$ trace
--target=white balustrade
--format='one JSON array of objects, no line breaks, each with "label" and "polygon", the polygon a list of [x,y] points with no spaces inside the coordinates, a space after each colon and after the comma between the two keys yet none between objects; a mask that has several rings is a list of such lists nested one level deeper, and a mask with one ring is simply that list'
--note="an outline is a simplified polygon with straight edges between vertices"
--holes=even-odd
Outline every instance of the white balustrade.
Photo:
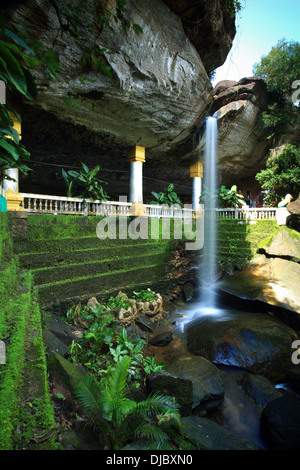
[{"label": "white balustrade", "polygon": [[[114,216],[130,216],[130,208],[132,205],[130,202],[114,201],[101,202],[96,200],[68,197],[21,193],[20,194],[24,199],[21,205],[26,211],[33,213],[72,214],[88,215],[107,216],[111,215]],[[244,220],[258,220],[269,219],[276,220],[277,208],[253,208],[246,206],[240,208],[226,208],[211,210],[205,210],[205,217],[211,217]],[[145,209],[145,215],[149,217],[184,218],[189,218],[193,217],[195,213],[193,209],[184,207],[183,208],[154,205],[144,205]]]}]

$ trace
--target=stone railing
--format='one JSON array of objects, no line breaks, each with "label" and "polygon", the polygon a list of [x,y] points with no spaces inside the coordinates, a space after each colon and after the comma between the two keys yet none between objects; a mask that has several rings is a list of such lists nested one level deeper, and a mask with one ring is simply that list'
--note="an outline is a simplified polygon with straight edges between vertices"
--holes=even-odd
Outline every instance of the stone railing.
[{"label": "stone railing", "polygon": [[[110,215],[119,215],[130,216],[132,204],[128,202],[116,201],[111,201],[103,202],[80,198],[19,193],[24,199],[21,206],[24,210],[30,213],[72,214],[105,216]],[[278,208],[252,208],[248,207],[217,209],[215,211],[205,210],[205,216],[212,217],[245,220],[254,220],[269,219],[276,220]],[[191,206],[182,208],[153,205],[144,205],[145,215],[149,217],[189,218],[194,216],[194,212]]]},{"label": "stone railing", "polygon": [[[103,202],[86,199],[70,197],[42,195],[23,193],[19,193],[24,199],[21,206],[24,210],[30,213],[71,214],[90,215],[104,216],[117,215],[130,216],[132,204],[128,202],[116,201],[111,201]],[[187,218],[193,216],[194,212],[191,208],[184,208],[181,210],[155,205],[144,205],[145,215],[149,217]]]},{"label": "stone railing", "polygon": [[224,208],[220,209],[210,210],[209,209],[205,211],[205,216],[211,217],[231,219],[246,220],[258,220],[267,219],[276,220],[277,214],[278,209],[274,207],[268,208],[252,208],[247,206],[240,208]]}]

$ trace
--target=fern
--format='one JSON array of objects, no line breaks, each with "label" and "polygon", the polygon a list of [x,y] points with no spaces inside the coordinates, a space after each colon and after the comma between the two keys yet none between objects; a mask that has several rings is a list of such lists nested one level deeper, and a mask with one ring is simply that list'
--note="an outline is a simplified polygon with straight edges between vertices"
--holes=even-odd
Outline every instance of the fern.
[{"label": "fern", "polygon": [[128,372],[131,361],[130,357],[124,356],[109,375],[104,379],[102,379],[102,387],[95,381],[93,377],[88,376],[78,382],[74,388],[74,395],[95,424],[102,427],[110,439],[111,448],[116,449],[120,448],[129,437],[134,435],[157,441],[161,444],[167,440],[167,434],[158,426],[161,424],[172,419],[180,426],[180,416],[178,407],[173,398],[154,392],[146,399],[138,403],[126,397],[128,389],[126,381],[128,376]]}]

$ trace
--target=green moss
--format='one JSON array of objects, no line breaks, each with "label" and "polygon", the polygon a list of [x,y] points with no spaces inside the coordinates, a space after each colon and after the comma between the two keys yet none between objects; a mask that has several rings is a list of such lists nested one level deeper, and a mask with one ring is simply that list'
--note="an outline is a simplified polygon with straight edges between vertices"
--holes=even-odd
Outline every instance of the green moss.
[{"label": "green moss", "polygon": [[134,289],[139,286],[151,286],[151,284],[163,278],[168,273],[168,264],[162,264],[160,265],[151,265],[139,269],[134,267],[130,270],[127,269],[123,270],[95,276],[65,280],[61,282],[53,283],[47,286],[41,286],[39,289],[40,304],[44,305],[57,300],[67,299],[88,294],[91,295],[104,295],[109,292],[116,290],[127,289]]},{"label": "green moss", "polygon": [[0,431],[0,450],[13,450],[14,432],[18,424],[19,412],[19,398],[22,381],[22,376],[24,367],[25,355],[26,322],[28,312],[29,294],[24,294],[19,296],[9,303],[6,308],[6,314],[9,318],[10,328],[10,339],[6,349],[6,364],[2,366],[0,397],[0,420],[1,424]]},{"label": "green moss", "polygon": [[279,229],[276,221],[272,220],[262,220],[258,221],[254,224],[244,224],[234,219],[219,219],[217,226],[217,247],[218,259],[221,266],[225,271],[229,272],[236,268],[240,269],[246,266],[250,259],[254,257],[259,248],[267,243]]}]

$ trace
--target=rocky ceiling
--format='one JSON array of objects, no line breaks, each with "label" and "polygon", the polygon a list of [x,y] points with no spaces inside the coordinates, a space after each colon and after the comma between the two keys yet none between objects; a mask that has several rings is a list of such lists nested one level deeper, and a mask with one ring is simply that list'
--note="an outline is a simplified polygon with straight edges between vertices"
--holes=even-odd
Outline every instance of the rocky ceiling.
[{"label": "rocky ceiling", "polygon": [[[59,54],[61,67],[58,81],[49,80],[41,68],[33,71],[38,88],[38,96],[34,103],[16,98],[16,107],[22,117],[22,139],[27,149],[31,152],[32,170],[29,175],[20,177],[20,190],[26,192],[56,194],[64,194],[65,190],[60,169],[79,168],[81,160],[90,167],[101,164],[101,177],[109,183],[106,189],[112,198],[129,194],[129,164],[127,160],[127,149],[135,144],[146,147],[146,162],[144,166],[144,191],[146,203],[151,197],[151,190],[160,191],[171,182],[185,202],[190,202],[192,184],[189,174],[189,165],[203,156],[199,138],[203,133],[203,126],[206,116],[225,105],[211,85],[207,72],[222,64],[225,60],[235,34],[234,20],[228,11],[226,0],[189,0],[179,1],[147,0],[127,0],[128,16],[142,27],[144,33],[138,36],[133,33],[123,34],[120,25],[115,26],[117,33],[113,35],[107,29],[100,32],[93,40],[96,47],[110,49],[115,54],[105,54],[106,59],[113,71],[112,78],[82,66],[81,58],[86,48],[86,40],[75,41],[72,37],[60,34],[60,27],[53,3],[48,0],[28,0],[9,12],[11,28],[22,22],[27,23],[31,36]],[[266,149],[261,149],[260,154],[255,156],[253,152],[254,140],[245,151],[239,147],[240,155],[235,157],[240,161],[233,175],[232,159],[226,168],[229,144],[223,153],[220,177],[225,184],[244,177],[243,160],[247,160],[249,150],[252,156],[252,174]],[[235,120],[242,115],[243,125],[247,127],[245,105],[240,103],[240,111],[232,113],[223,112],[223,129],[228,129],[228,116],[232,114]],[[115,2],[111,0],[87,0],[87,6],[94,2],[103,7],[113,10]],[[254,103],[254,120],[256,123],[261,109]],[[235,88],[233,93],[229,89],[230,101],[239,99]],[[254,101],[252,90],[246,99]],[[70,99],[73,105],[67,105],[66,96]]]}]

